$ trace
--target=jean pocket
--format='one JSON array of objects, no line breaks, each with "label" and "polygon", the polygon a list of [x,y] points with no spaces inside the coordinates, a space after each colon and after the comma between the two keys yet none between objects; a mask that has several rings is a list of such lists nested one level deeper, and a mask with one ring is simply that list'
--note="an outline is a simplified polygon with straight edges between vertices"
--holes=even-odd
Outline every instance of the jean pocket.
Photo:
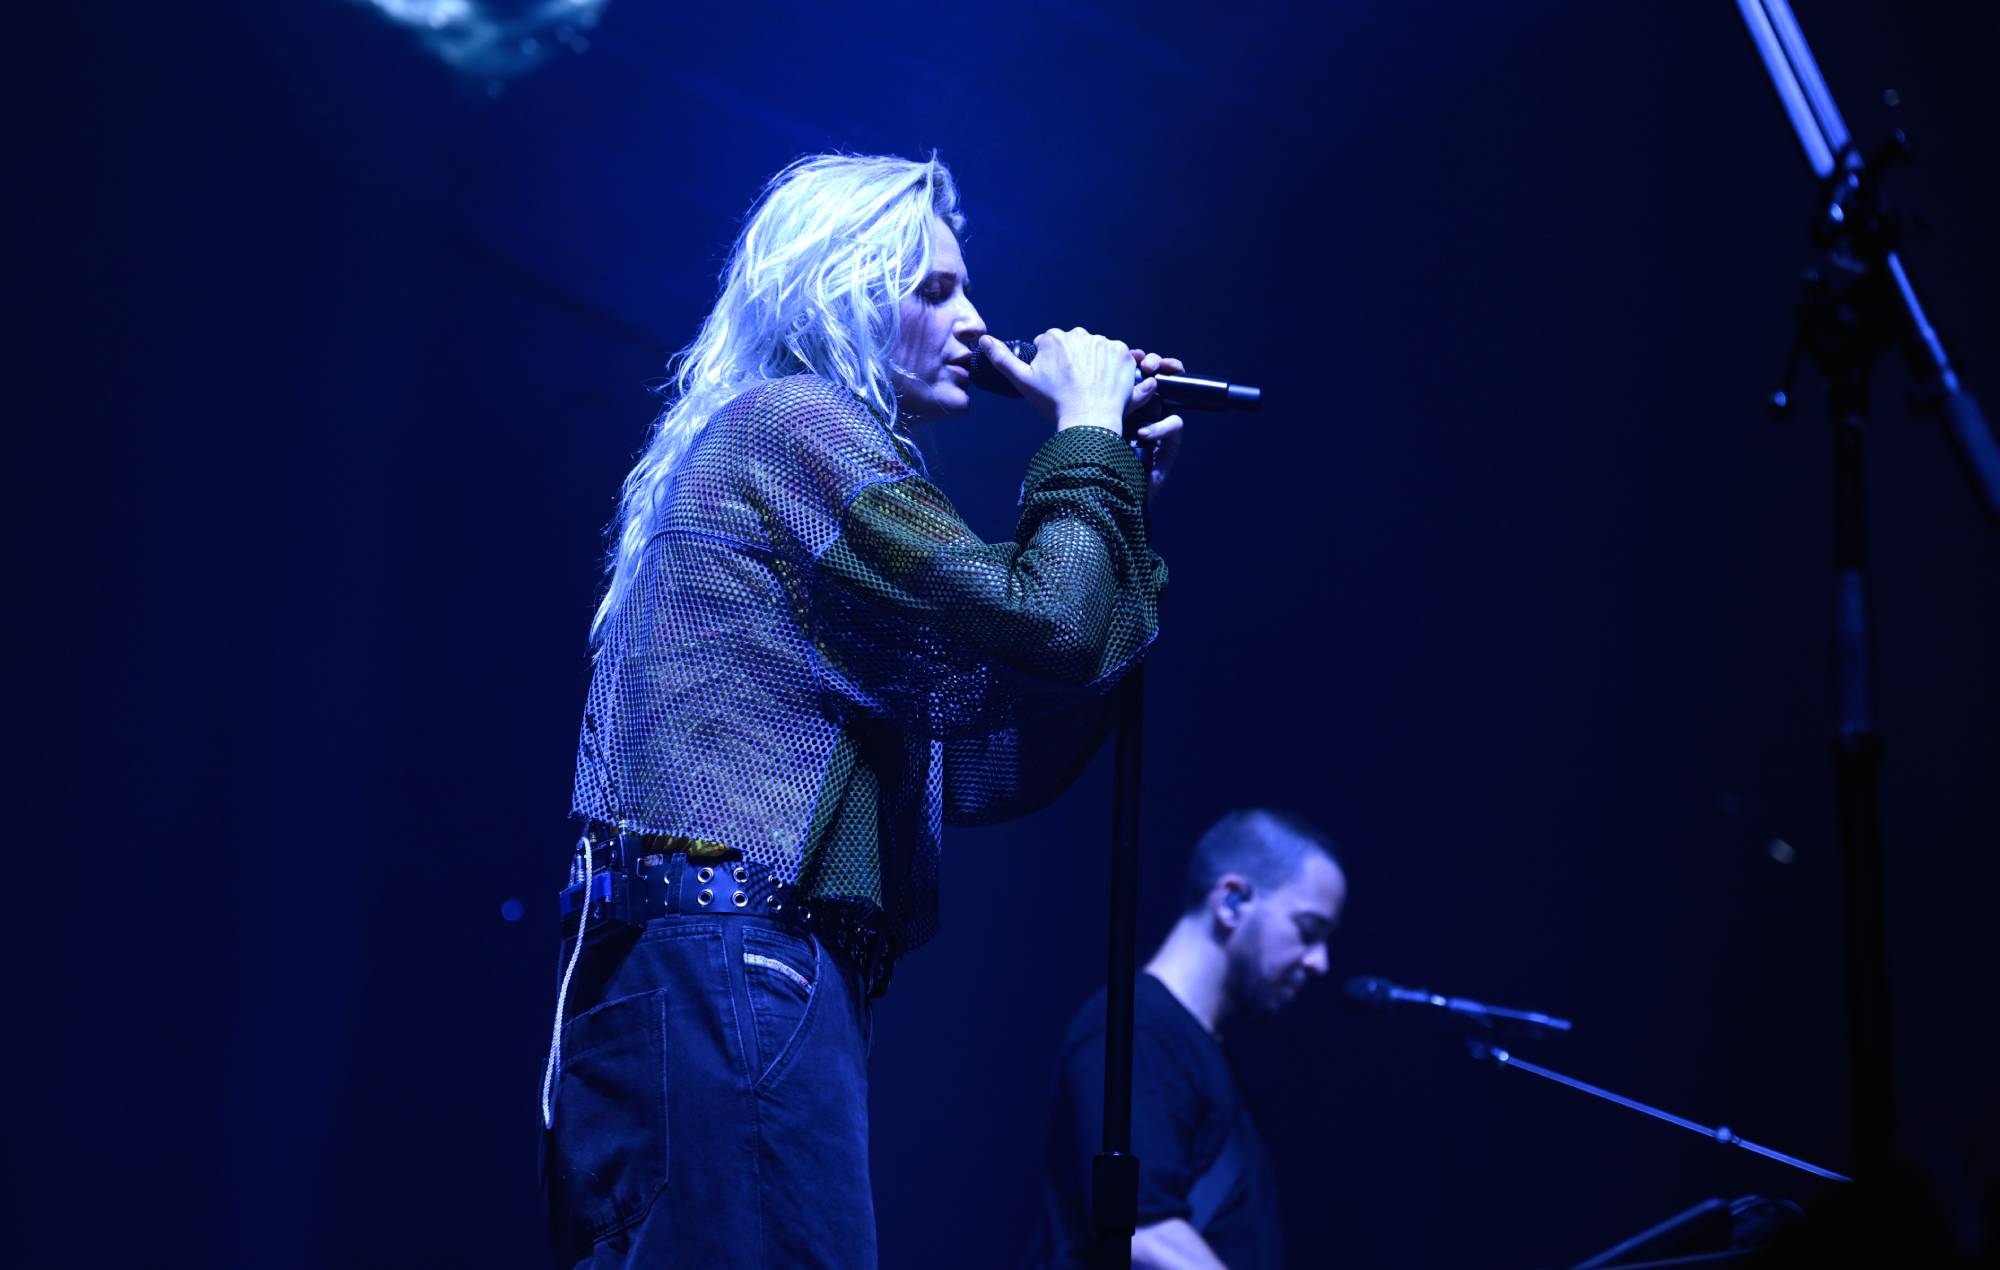
[{"label": "jean pocket", "polygon": [[551,1153],[550,1215],[559,1239],[579,1248],[640,1218],[668,1182],[666,989],[605,1002],[570,1021],[564,1028],[563,1064],[554,1107]]},{"label": "jean pocket", "polygon": [[816,995],[820,971],[820,951],[816,940],[809,936],[775,931],[745,930],[743,940],[746,987],[754,1023],[754,1037],[757,1050],[753,1066],[754,1085],[763,1086],[775,1081],[790,1064],[802,1041]]}]

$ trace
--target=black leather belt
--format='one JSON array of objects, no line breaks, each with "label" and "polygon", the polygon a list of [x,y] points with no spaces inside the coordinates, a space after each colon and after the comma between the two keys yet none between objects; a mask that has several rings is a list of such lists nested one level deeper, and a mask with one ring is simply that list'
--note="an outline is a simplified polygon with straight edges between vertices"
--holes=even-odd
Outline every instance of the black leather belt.
[{"label": "black leather belt", "polygon": [[[607,840],[591,840],[588,891],[591,920],[639,926],[654,918],[671,914],[700,915],[753,915],[789,920],[800,908],[791,898],[791,888],[775,881],[767,867],[744,861],[691,860],[685,853],[651,850],[645,837],[619,833]],[[567,928],[585,903],[584,852],[579,843],[573,883],[561,893],[561,916]]]},{"label": "black leather belt", "polygon": [[884,994],[893,971],[893,945],[871,908],[845,902],[802,902],[791,885],[777,881],[767,866],[746,861],[690,859],[683,850],[663,849],[665,842],[633,833],[590,831],[590,877],[584,882],[583,842],[578,845],[572,884],[560,893],[560,912],[565,938],[574,933],[578,913],[588,902],[590,922],[638,927],[663,916],[756,916],[779,920],[811,932],[858,971],[871,998]]}]

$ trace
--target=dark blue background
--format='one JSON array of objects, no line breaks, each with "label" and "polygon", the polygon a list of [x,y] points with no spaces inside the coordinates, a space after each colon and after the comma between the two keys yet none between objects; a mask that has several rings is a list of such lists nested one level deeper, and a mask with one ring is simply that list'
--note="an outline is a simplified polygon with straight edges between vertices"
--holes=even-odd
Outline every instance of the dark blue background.
[{"label": "dark blue background", "polygon": [[[1575,1037],[1534,1050],[1548,1063],[1837,1167],[1848,1163],[1829,683],[1830,447],[1815,387],[1783,428],[1758,413],[1783,358],[1813,191],[1733,5],[1354,3],[1335,7],[1045,4],[911,8],[610,4],[590,46],[489,97],[364,6],[326,1],[212,13],[191,5],[110,6],[16,41],[16,355],[31,373],[11,415],[34,444],[16,471],[27,718],[14,894],[19,1126],[8,1134],[13,1262],[540,1265],[534,1162],[570,773],[603,525],[654,406],[645,389],[704,313],[737,220],[766,176],[804,151],[941,152],[963,184],[975,298],[1003,334],[1081,323],[1263,385],[1271,405],[1253,422],[1197,420],[1155,523],[1174,575],[1150,680],[1143,939],[1164,931],[1192,836],[1228,806],[1268,801],[1317,820],[1341,842],[1353,890],[1334,965],[1578,1017]],[[1421,1023],[1339,1014],[1331,986],[1228,1037],[1282,1173],[1288,1242],[1300,1264],[1526,1266],[1574,1261],[1709,1194],[1814,1195],[1810,1179],[1466,1057]],[[1891,932],[1905,1147],[1931,1169],[1967,1242],[2000,1167],[1992,1070],[2000,537],[1981,524],[1941,432],[1905,412],[1899,364],[1882,373],[1870,460]],[[886,1266],[1010,1265],[1027,1243],[1056,1037],[1100,975],[1105,763],[1051,811],[947,840],[945,934],[903,967],[877,1018],[874,1176]],[[1891,13],[1801,2],[1801,19],[1859,136],[1907,126],[1925,156],[1900,190],[1931,222],[1905,253],[1941,327],[2000,414],[1991,122],[2000,25],[1988,4],[1908,0]],[[1011,402],[933,430],[934,470],[977,528],[998,536],[1041,426]]]}]

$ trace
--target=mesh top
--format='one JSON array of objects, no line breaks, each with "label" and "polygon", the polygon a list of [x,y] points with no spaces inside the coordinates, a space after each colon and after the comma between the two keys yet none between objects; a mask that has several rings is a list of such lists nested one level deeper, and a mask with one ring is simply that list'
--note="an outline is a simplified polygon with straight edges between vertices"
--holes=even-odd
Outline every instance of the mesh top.
[{"label": "mesh top", "polygon": [[941,824],[1000,821],[1047,803],[1067,785],[1101,740],[1110,719],[1105,694],[1154,638],[1165,569],[1145,539],[1142,466],[1119,436],[1094,426],[1057,432],[1029,464],[1014,542],[988,544],[974,535],[924,473],[918,453],[849,393],[827,380],[803,374],[757,386],[718,410],[679,462],[629,594],[605,624],[580,734],[574,813],[637,833],[683,838],[694,849],[735,849],[820,903],[848,903],[879,919],[900,956],[935,933]]}]

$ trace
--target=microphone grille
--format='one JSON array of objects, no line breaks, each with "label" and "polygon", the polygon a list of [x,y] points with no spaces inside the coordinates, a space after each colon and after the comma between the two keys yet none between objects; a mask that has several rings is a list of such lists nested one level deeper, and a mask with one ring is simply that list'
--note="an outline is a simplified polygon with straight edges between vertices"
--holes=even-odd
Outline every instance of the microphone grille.
[{"label": "microphone grille", "polygon": [[[996,368],[985,354],[982,343],[974,345],[970,370],[973,385],[994,394],[1019,398],[1019,391],[1003,372]],[[1037,350],[1033,342],[1017,341],[1002,341],[1015,356],[1025,362],[1031,362]]]}]

